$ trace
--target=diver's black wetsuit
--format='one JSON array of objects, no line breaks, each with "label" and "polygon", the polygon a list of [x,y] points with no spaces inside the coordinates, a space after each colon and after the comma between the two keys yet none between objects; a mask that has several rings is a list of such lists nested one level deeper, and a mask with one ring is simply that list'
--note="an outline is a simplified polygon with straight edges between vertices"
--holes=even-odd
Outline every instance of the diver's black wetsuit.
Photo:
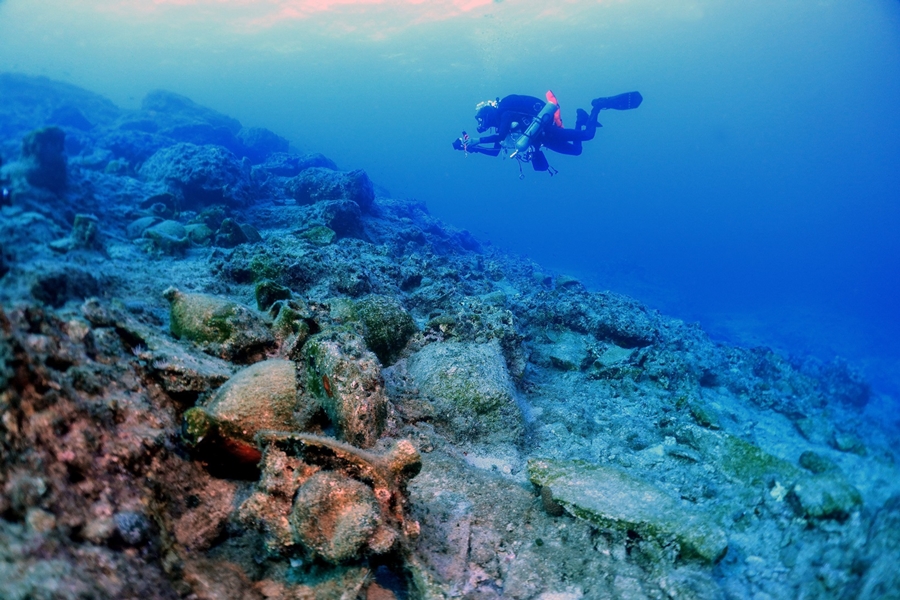
[{"label": "diver's black wetsuit", "polygon": [[[502,141],[513,131],[523,131],[545,105],[546,101],[536,97],[521,95],[509,95],[500,100],[497,108],[499,115],[499,123],[496,134],[480,138],[478,143],[495,145],[487,148],[474,147],[468,150],[496,156],[500,153]],[[580,155],[582,151],[582,142],[593,139],[598,125],[596,118],[599,113],[599,108],[594,108],[588,118],[587,123],[578,123],[575,129],[566,129],[549,123],[534,141],[535,147],[543,146],[558,153],[570,155]]]}]

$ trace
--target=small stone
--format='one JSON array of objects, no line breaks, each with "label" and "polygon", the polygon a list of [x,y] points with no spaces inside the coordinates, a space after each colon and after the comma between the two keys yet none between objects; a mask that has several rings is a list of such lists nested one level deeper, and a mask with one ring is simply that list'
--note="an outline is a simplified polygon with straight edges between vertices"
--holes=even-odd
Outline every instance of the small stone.
[{"label": "small stone", "polygon": [[39,508],[31,508],[27,511],[25,520],[29,530],[35,533],[43,534],[53,530],[56,526],[56,517],[51,513]]},{"label": "small stone", "polygon": [[867,453],[864,443],[856,436],[848,433],[839,432],[835,432],[829,442],[832,447],[842,452],[852,453],[864,457]]},{"label": "small stone", "polygon": [[799,465],[815,474],[820,474],[838,470],[837,465],[830,460],[820,454],[810,451],[805,451],[799,456]]},{"label": "small stone", "polygon": [[697,424],[708,429],[716,430],[720,429],[719,419],[718,419],[717,415],[708,408],[698,402],[692,402],[689,406],[690,412]]},{"label": "small stone", "polygon": [[115,514],[113,519],[119,536],[125,544],[132,546],[136,546],[140,545],[148,540],[150,535],[151,525],[149,520],[143,513],[132,511],[123,511]]}]

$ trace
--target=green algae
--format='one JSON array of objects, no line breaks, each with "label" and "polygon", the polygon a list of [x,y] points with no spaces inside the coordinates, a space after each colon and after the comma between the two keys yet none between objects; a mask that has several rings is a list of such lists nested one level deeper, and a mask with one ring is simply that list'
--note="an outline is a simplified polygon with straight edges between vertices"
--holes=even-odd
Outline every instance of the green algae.
[{"label": "green algae", "polygon": [[367,346],[379,359],[385,365],[392,364],[417,329],[414,321],[410,315],[396,299],[387,296],[371,295],[356,303],[352,309],[352,315],[361,322],[364,328],[364,337]]},{"label": "green algae", "polygon": [[323,225],[317,225],[306,230],[301,233],[300,236],[317,246],[327,246],[333,243],[336,238],[336,232],[332,229]]},{"label": "green algae", "polygon": [[735,436],[723,435],[719,437],[720,443],[717,464],[723,471],[749,485],[764,484],[767,478],[773,476],[785,485],[797,480],[801,475],[800,470],[792,464],[767,453],[756,446]]}]

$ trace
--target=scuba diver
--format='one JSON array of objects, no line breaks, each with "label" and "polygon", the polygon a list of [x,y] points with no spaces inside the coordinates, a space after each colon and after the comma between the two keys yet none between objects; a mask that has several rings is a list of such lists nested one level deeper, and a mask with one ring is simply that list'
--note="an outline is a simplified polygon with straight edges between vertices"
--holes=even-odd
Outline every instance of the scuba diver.
[{"label": "scuba diver", "polygon": [[[11,205],[12,199],[12,193],[10,188],[6,185],[7,181],[3,177],[1,171],[0,173],[0,206]],[[2,169],[3,163],[2,156],[0,156],[0,172]]]},{"label": "scuba diver", "polygon": [[583,142],[593,139],[597,128],[602,126],[597,119],[600,111],[605,109],[626,110],[637,108],[644,98],[637,91],[591,100],[592,109],[590,113],[578,108],[575,129],[563,128],[558,101],[552,91],[547,91],[546,101],[530,96],[510,95],[503,98],[479,103],[476,107],[477,131],[481,133],[494,128],[496,133],[481,138],[471,137],[466,133],[453,142],[453,148],[467,153],[479,153],[497,157],[504,150],[519,161],[520,178],[525,177],[521,172],[521,162],[531,162],[535,171],[548,171],[552,177],[557,171],[550,166],[540,147],[563,154],[576,156],[581,154]]}]

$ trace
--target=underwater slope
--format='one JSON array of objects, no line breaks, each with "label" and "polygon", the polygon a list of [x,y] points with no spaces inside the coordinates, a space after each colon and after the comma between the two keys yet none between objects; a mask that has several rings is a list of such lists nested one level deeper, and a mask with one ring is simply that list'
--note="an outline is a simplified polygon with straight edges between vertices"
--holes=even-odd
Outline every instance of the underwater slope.
[{"label": "underwater slope", "polygon": [[391,198],[361,171],[343,172],[324,155],[291,153],[287,140],[268,130],[251,128],[175,94],[154,91],[137,111],[122,111],[100,97],[59,82],[0,74],[3,185],[10,191],[0,211],[0,571],[4,597],[283,598],[884,598],[900,589],[900,502],[897,457],[887,433],[865,416],[870,388],[847,364],[788,360],[764,348],[738,348],[714,342],[698,327],[661,315],[620,294],[589,292],[577,281],[491,247],[431,217],[421,201]]}]

